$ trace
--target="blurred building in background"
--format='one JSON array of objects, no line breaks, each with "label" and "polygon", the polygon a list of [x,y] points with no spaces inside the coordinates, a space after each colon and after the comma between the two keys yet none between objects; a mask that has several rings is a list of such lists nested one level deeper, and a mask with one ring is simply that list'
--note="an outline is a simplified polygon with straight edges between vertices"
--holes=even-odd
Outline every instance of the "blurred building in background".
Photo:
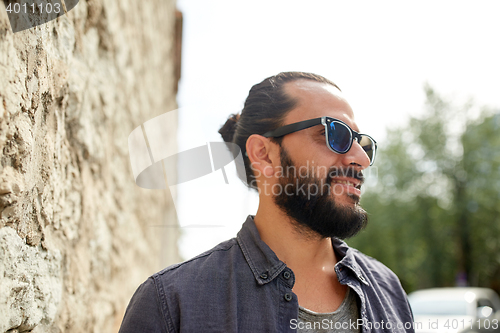
[{"label": "blurred building in background", "polygon": [[[65,332],[116,332],[130,298],[137,287],[151,274],[169,264],[179,261],[177,250],[178,228],[163,226],[176,224],[176,216],[169,192],[140,189],[135,185],[131,171],[126,137],[132,130],[153,117],[177,108],[176,100],[177,84],[180,74],[181,16],[176,10],[175,1],[81,0],[73,10],[51,22],[15,34],[11,30],[3,1],[0,9],[0,331]],[[172,123],[169,130],[171,140],[176,141],[177,123]]]}]

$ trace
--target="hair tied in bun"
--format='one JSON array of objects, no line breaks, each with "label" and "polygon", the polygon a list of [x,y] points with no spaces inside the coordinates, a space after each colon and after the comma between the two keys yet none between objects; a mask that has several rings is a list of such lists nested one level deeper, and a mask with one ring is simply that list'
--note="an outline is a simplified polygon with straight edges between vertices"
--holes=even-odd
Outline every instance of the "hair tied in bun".
[{"label": "hair tied in bun", "polygon": [[220,133],[222,137],[225,142],[232,142],[236,130],[238,119],[239,121],[240,115],[241,114],[232,114],[228,119],[224,125],[222,126],[218,132]]}]

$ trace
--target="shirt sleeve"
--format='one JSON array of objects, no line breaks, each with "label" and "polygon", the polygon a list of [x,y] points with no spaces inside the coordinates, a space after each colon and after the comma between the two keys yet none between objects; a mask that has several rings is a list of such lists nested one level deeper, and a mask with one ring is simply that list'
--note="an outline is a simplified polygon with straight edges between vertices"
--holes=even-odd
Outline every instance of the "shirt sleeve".
[{"label": "shirt sleeve", "polygon": [[135,333],[139,332],[158,333],[166,333],[168,332],[164,316],[163,316],[159,299],[154,280],[150,278],[137,288],[127,308],[120,328],[119,333]]}]

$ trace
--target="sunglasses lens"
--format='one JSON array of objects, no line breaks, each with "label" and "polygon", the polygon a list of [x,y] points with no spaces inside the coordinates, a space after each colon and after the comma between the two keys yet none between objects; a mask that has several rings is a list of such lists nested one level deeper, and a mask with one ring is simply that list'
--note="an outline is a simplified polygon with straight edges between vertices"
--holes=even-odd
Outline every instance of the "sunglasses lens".
[{"label": "sunglasses lens", "polygon": [[352,135],[350,129],[343,124],[335,121],[333,121],[328,124],[329,131],[328,129],[328,141],[331,148],[339,153],[344,153],[348,151],[350,147],[352,140]]},{"label": "sunglasses lens", "polygon": [[373,162],[375,151],[375,144],[373,140],[369,137],[365,135],[361,135],[361,140],[359,143],[365,151],[368,156],[370,160],[370,162]]}]

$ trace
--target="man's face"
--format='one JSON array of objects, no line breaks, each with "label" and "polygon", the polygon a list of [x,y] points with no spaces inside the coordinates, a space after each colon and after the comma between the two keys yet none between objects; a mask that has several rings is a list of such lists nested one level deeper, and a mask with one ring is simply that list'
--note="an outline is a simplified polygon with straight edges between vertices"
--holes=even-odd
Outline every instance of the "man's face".
[{"label": "man's face", "polygon": [[[308,192],[304,198],[302,190],[293,195],[288,195],[292,189],[289,184],[288,190],[275,197],[275,202],[289,215],[299,223],[307,226],[324,237],[334,236],[343,238],[351,236],[362,228],[366,222],[366,212],[359,206],[361,179],[355,175],[362,175],[361,171],[369,166],[370,162],[368,156],[357,142],[353,142],[351,149],[346,154],[338,154],[333,152],[327,147],[325,137],[323,124],[286,135],[283,139],[281,145],[281,159],[284,176],[279,179],[280,185],[285,186],[291,182],[296,186],[300,184],[315,188],[312,184],[319,186],[320,191],[316,193]],[[319,117],[328,116],[341,120],[351,127],[354,131],[360,131],[354,121],[354,116],[351,108],[342,96],[338,89],[332,86],[311,81],[301,80],[290,83],[285,87],[285,91],[298,100],[297,106],[286,115],[284,125]],[[296,170],[306,165],[311,171],[305,176],[301,173],[290,174],[287,170]]]},{"label": "man's face", "polygon": [[[299,168],[291,159],[287,151],[282,147],[280,153],[281,164],[285,172],[279,179],[279,185],[284,190],[273,198],[276,205],[295,221],[297,229],[302,233],[308,235],[312,231],[323,237],[335,237],[343,239],[353,236],[366,226],[367,220],[367,214],[359,205],[349,206],[338,205],[331,194],[331,186],[334,175],[338,172],[337,168],[332,168],[326,178],[320,179],[314,175],[313,169],[308,169],[305,174],[303,169],[297,172]],[[354,172],[351,176],[358,177],[358,181],[363,181],[362,175]],[[358,198],[354,197],[353,200],[357,202]]]}]

